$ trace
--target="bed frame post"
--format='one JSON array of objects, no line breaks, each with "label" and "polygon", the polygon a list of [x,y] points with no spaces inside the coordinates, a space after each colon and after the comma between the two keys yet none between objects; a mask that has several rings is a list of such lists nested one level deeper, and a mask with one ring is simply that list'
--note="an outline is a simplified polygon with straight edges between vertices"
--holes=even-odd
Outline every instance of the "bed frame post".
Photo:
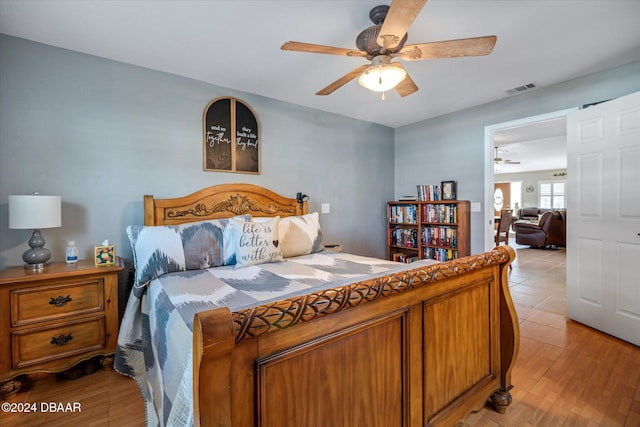
[{"label": "bed frame post", "polygon": [[513,386],[511,383],[511,371],[516,360],[519,349],[519,323],[516,315],[516,311],[508,287],[508,273],[510,265],[515,259],[516,255],[515,250],[508,246],[502,246],[500,250],[507,250],[510,258],[509,262],[500,265],[500,271],[501,278],[500,301],[500,329],[501,387],[490,397],[490,401],[497,412],[501,413],[505,413],[512,400],[510,390]]},{"label": "bed frame post", "polygon": [[[231,313],[227,306],[195,314],[193,328],[193,360],[194,426],[232,426],[231,407],[231,380],[230,376],[231,362],[231,357],[235,344],[235,335]],[[211,387],[200,383],[200,378],[216,381],[217,387]]]},{"label": "bed frame post", "polygon": [[143,199],[144,215],[144,226],[150,226],[157,225],[155,222],[155,212],[154,199],[152,195],[144,195]]}]

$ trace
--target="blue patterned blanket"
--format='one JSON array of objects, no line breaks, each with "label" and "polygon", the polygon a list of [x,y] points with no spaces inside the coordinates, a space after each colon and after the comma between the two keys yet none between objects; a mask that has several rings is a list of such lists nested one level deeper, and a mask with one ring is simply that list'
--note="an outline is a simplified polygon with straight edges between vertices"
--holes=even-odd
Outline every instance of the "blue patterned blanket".
[{"label": "blue patterned blanket", "polygon": [[[228,266],[170,273],[153,280],[147,286],[135,288],[130,295],[120,330],[114,368],[120,373],[134,378],[141,390],[145,403],[147,426],[193,426],[192,329],[194,314],[227,305],[232,311],[347,284],[367,278],[388,274],[421,266],[416,263],[410,265],[338,252],[325,251],[308,255],[290,258],[283,262],[261,264],[238,269]],[[418,263],[428,265],[435,261],[425,260]]]}]

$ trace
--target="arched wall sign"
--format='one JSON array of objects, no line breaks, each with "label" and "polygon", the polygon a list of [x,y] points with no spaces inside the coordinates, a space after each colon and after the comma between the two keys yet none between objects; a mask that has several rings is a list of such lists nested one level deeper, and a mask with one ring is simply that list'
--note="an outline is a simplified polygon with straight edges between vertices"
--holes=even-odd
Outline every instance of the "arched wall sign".
[{"label": "arched wall sign", "polygon": [[256,174],[260,174],[260,150],[259,123],[252,109],[242,101],[232,97],[221,97],[210,102],[205,109],[203,118],[204,138],[204,170]]}]

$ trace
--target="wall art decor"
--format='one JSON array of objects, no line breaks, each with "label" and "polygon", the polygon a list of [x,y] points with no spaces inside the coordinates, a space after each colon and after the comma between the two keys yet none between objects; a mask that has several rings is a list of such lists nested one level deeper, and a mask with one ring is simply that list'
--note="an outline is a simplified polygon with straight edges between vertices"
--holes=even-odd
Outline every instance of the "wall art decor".
[{"label": "wall art decor", "polygon": [[256,174],[260,174],[260,151],[259,124],[255,114],[251,108],[241,100],[231,97],[221,97],[210,102],[205,109],[203,117],[204,138],[203,142],[204,154],[204,170]]},{"label": "wall art decor", "polygon": [[441,184],[442,200],[457,200],[457,181],[442,181]]}]

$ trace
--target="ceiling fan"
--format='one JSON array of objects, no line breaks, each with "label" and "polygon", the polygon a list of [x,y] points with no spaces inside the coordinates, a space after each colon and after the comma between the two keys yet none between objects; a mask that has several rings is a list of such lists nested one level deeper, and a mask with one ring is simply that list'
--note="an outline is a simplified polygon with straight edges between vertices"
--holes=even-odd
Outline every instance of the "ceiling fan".
[{"label": "ceiling fan", "polygon": [[[496,165],[511,164],[511,165],[520,164],[520,162],[518,161],[514,161],[501,158],[498,153],[498,147],[495,147],[495,153],[494,162]],[[508,150],[502,150],[506,152]]]},{"label": "ceiling fan", "polygon": [[415,92],[419,89],[401,64],[397,62],[391,62],[393,58],[409,61],[470,56],[481,56],[490,54],[496,42],[496,36],[489,36],[406,45],[407,31],[421,10],[427,0],[393,0],[390,6],[384,5],[377,6],[371,9],[369,16],[374,25],[362,31],[356,38],[357,50],[291,41],[284,43],[280,49],[285,50],[366,58],[371,63],[359,66],[319,91],[315,95],[328,95],[357,77],[361,86],[377,92],[384,92],[394,88],[402,98]]}]

